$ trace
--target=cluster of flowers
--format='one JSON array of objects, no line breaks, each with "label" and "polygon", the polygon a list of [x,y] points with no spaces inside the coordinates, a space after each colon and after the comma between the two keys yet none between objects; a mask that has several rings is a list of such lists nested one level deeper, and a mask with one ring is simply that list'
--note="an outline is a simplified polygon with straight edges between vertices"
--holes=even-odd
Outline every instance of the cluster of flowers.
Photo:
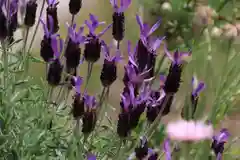
[{"label": "cluster of flowers", "polygon": [[[102,50],[104,54],[104,61],[100,78],[102,84],[104,88],[109,88],[117,78],[117,67],[116,63],[123,59],[119,50],[119,46],[124,37],[125,25],[125,20],[124,11],[131,5],[131,0],[122,0],[119,7],[116,0],[110,0],[114,10],[112,17],[113,23],[109,25],[100,33],[96,33],[96,29],[101,25],[105,24],[105,22],[100,22],[94,14],[89,14],[90,20],[86,20],[84,25],[80,27],[76,32],[77,25],[73,23],[71,25],[67,24],[68,34],[68,39],[64,42],[58,33],[59,28],[57,12],[57,6],[59,2],[56,0],[47,1],[48,6],[46,10],[47,16],[45,21],[40,18],[44,31],[44,36],[41,42],[41,48],[40,53],[42,58],[48,65],[47,76],[47,80],[50,85],[55,86],[60,85],[64,70],[70,78],[70,83],[76,91],[74,98],[72,113],[75,119],[82,119],[83,124],[82,131],[85,134],[89,134],[94,130],[97,120],[97,111],[101,106],[95,97],[81,92],[80,88],[83,83],[83,78],[77,75],[77,69],[83,61],[93,64],[99,60]],[[151,27],[142,21],[141,17],[137,15],[136,19],[140,29],[140,38],[133,52],[132,47],[130,42],[128,42],[128,63],[124,66],[125,74],[123,78],[124,88],[122,93],[120,102],[121,110],[118,116],[117,132],[120,138],[124,138],[128,137],[133,129],[137,127],[141,115],[146,111],[147,120],[152,123],[156,120],[159,115],[163,116],[168,114],[175,95],[178,91],[181,83],[181,76],[185,63],[184,58],[191,56],[191,51],[187,52],[182,52],[177,50],[172,54],[168,51],[166,45],[164,47],[165,54],[170,59],[171,63],[168,74],[156,76],[155,66],[157,54],[157,50],[160,46],[165,37],[159,37],[155,38],[150,35],[160,26],[160,20]],[[209,130],[204,129],[205,125],[199,122],[180,122],[176,124],[169,124],[167,130],[169,138],[173,139],[192,140],[208,138],[212,134],[210,130],[209,134],[203,135],[204,132]],[[10,12],[4,15],[3,8],[8,11],[5,1],[1,1],[0,20],[0,38],[5,39],[12,36],[17,27],[17,0],[12,0],[10,6]],[[141,144],[129,158],[135,157],[141,159],[148,157],[149,160],[154,160],[158,158],[158,153],[148,147],[147,139],[144,136],[141,140]],[[229,134],[226,130],[222,130],[220,134],[213,138],[212,148],[216,155],[220,159],[224,148],[224,144],[229,136]],[[32,27],[35,23],[37,4],[35,0],[29,0],[26,4],[26,10],[24,20],[24,24],[28,27]],[[193,78],[193,90],[191,94],[191,100],[193,108],[192,119],[196,109],[200,91],[204,89],[205,85],[203,82],[197,83],[195,78]],[[109,55],[112,47],[107,45],[104,41],[100,39],[103,34],[112,27],[113,38],[118,42],[114,56]],[[81,0],[70,0],[69,7],[70,13],[74,16],[80,11],[82,4]],[[171,158],[171,154],[168,137],[164,144],[164,149],[169,160]],[[161,82],[158,89],[152,90],[152,84],[157,76]],[[83,33],[85,24],[90,32],[85,36]],[[84,45],[84,53],[82,57],[80,45]],[[195,132],[184,132],[184,130],[192,130]],[[194,136],[197,131],[199,133]]]}]

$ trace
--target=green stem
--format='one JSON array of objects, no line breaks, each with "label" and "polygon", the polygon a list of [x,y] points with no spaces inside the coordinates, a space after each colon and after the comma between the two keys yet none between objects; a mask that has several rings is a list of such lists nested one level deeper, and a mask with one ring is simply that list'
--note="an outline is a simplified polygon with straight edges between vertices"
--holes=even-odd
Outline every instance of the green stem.
[{"label": "green stem", "polygon": [[88,71],[86,80],[86,84],[84,90],[83,94],[84,92],[85,94],[90,80],[93,67],[93,63],[92,62],[88,62]]},{"label": "green stem", "polygon": [[3,56],[4,70],[3,81],[4,89],[6,89],[8,85],[7,83],[8,75],[8,56],[6,47],[4,39],[2,42],[1,40],[1,44],[3,49]]}]

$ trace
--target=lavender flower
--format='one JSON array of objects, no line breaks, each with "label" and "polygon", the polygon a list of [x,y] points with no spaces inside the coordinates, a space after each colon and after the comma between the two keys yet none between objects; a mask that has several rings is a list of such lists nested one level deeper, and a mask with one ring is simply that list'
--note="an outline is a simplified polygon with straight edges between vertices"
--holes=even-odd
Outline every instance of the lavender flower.
[{"label": "lavender flower", "polygon": [[77,119],[83,115],[84,113],[84,99],[81,95],[80,88],[83,83],[83,81],[82,77],[74,77],[73,75],[74,85],[76,92],[74,96],[74,101],[72,105],[72,113],[74,118]]},{"label": "lavender flower", "polygon": [[66,62],[66,67],[67,73],[71,73],[72,69],[74,71],[72,75],[74,75],[76,73],[76,69],[80,62],[81,50],[79,46],[81,44],[85,42],[85,36],[82,35],[84,30],[84,28],[82,25],[79,29],[77,33],[76,30],[76,24],[74,24],[71,26],[67,24],[68,28],[68,33],[69,39],[65,54]]},{"label": "lavender flower", "polygon": [[26,7],[26,11],[24,20],[24,24],[28,27],[32,27],[34,25],[36,16],[37,6],[36,0],[29,0],[27,3]]},{"label": "lavender flower", "polygon": [[164,142],[164,151],[166,156],[166,160],[171,160],[171,150],[170,146],[169,142],[170,144],[170,140],[168,137]]},{"label": "lavender flower", "polygon": [[120,41],[122,40],[124,36],[125,26],[124,27],[125,20],[124,11],[128,8],[131,3],[131,0],[121,0],[120,5],[120,7],[118,7],[117,2],[117,0],[110,0],[110,2],[114,9],[114,12],[112,16],[113,21],[113,25],[112,34],[115,40]]},{"label": "lavender flower", "polygon": [[96,98],[93,96],[92,96],[85,94],[84,97],[85,110],[83,116],[83,120],[82,118],[83,124],[82,131],[84,134],[88,134],[92,132],[94,129],[96,125],[97,120],[96,109],[97,105]]},{"label": "lavender flower", "polygon": [[69,3],[69,11],[72,15],[76,15],[80,10],[82,6],[82,0],[70,0]]},{"label": "lavender flower", "polygon": [[148,142],[146,137],[144,136],[142,137],[140,137],[140,144],[136,149],[135,147],[135,152],[134,152],[129,156],[127,160],[132,160],[136,158],[140,160],[144,159],[149,156],[150,157],[147,159],[151,160],[153,159],[150,159],[151,156],[154,155],[154,150],[148,147]]},{"label": "lavender flower", "polygon": [[[57,5],[60,3],[56,0],[48,0],[47,2],[48,6],[46,10],[47,14],[46,13],[47,17],[47,26],[49,30],[51,26],[53,28],[52,32],[53,30],[53,33],[57,33],[59,29],[59,24],[57,14]],[[49,23],[51,23],[49,17],[52,17],[53,21],[53,27],[52,24]]]},{"label": "lavender flower", "polygon": [[160,25],[160,20],[155,23],[152,27],[151,29],[148,25],[148,24],[142,22],[142,20],[140,16],[136,15],[136,19],[138,24],[139,24],[140,30],[140,39],[138,42],[137,57],[137,61],[139,66],[139,70],[142,71],[147,67],[148,69],[153,68],[152,66],[156,65],[151,63],[155,63],[154,61],[154,57],[155,57],[152,51],[155,51],[160,45],[160,43],[165,37],[162,38],[157,40],[156,42],[150,41],[149,37]]},{"label": "lavender flower", "polygon": [[[51,46],[55,56],[50,62],[47,75],[47,80],[49,84],[55,86],[59,84],[61,80],[61,76],[63,68],[62,64],[60,62],[59,58],[61,53],[63,49],[63,42],[59,35],[56,34],[51,36]],[[59,47],[58,45],[59,42]]]},{"label": "lavender flower", "polygon": [[213,135],[213,140],[211,148],[212,148],[217,158],[217,160],[222,160],[222,156],[224,149],[224,145],[228,140],[230,136],[230,134],[227,129],[223,128],[225,129],[222,129],[218,135],[214,136]]},{"label": "lavender flower", "polygon": [[166,93],[170,93],[172,94],[177,92],[180,86],[182,70],[183,66],[183,61],[185,57],[189,57],[191,54],[191,52],[181,52],[177,49],[172,56],[171,54],[170,54],[165,45],[164,48],[165,52],[169,58],[172,62],[170,68],[169,67],[169,72],[165,82],[164,89]]},{"label": "lavender flower", "polygon": [[40,22],[42,23],[44,31],[44,36],[42,42],[41,40],[41,45],[40,54],[43,59],[45,62],[49,62],[54,56],[54,52],[51,45],[52,38],[54,34],[53,33],[53,19],[50,17],[49,16],[50,29],[47,28],[47,26],[44,21],[40,18]]},{"label": "lavender flower", "polygon": [[110,51],[111,47],[107,46],[104,41],[101,41],[102,47],[104,53],[104,57],[105,57],[103,66],[100,77],[101,82],[104,87],[108,87],[109,86],[116,80],[117,76],[117,68],[116,63],[122,60],[123,58],[119,50],[117,50],[115,56],[111,56],[110,53]]},{"label": "lavender flower", "polygon": [[87,36],[87,41],[85,45],[84,56],[86,60],[86,61],[94,63],[95,62],[100,58],[101,46],[101,42],[100,44],[99,39],[112,25],[113,24],[108,25],[103,31],[98,34],[95,33],[95,30],[101,25],[106,23],[104,22],[99,22],[97,18],[97,17],[92,14],[90,14],[90,21],[86,20],[85,23],[89,29],[89,34]]}]

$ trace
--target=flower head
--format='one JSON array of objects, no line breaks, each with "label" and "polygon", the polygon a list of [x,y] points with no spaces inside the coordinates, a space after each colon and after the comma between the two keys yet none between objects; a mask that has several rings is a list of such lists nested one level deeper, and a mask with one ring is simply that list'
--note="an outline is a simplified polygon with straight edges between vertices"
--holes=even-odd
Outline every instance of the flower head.
[{"label": "flower head", "polygon": [[192,80],[192,88],[193,86],[192,94],[194,97],[198,96],[201,91],[204,90],[205,87],[205,83],[203,82],[199,82],[198,84],[198,81],[196,77],[193,77]]},{"label": "flower head", "polygon": [[44,35],[48,38],[50,38],[53,33],[53,19],[50,15],[48,18],[49,20],[49,24],[50,28],[48,29],[47,25],[41,17],[40,20],[40,21],[42,24],[44,32]]},{"label": "flower head", "polygon": [[183,141],[198,141],[206,139],[211,139],[213,134],[213,129],[212,125],[209,124],[209,125],[204,124],[202,121],[190,121],[180,120],[176,122],[170,122],[167,126],[166,131],[170,139],[174,140]]},{"label": "flower head", "polygon": [[92,95],[85,94],[84,97],[84,101],[86,106],[86,110],[91,111],[91,110],[95,110],[97,106],[97,102],[95,96],[90,96]]},{"label": "flower head", "polygon": [[96,160],[96,156],[93,154],[89,153],[87,156],[87,160]]},{"label": "flower head", "polygon": [[97,38],[101,37],[112,25],[113,24],[108,25],[103,31],[98,34],[95,33],[95,30],[101,25],[106,23],[104,21],[100,22],[98,20],[96,16],[92,14],[89,14],[90,20],[91,21],[85,20],[85,23],[87,26],[91,35]]},{"label": "flower head", "polygon": [[185,59],[191,56],[191,51],[187,52],[180,52],[179,49],[176,50],[173,55],[169,52],[165,44],[164,46],[164,50],[169,59],[171,60],[173,64],[177,64],[178,65],[182,64],[184,60],[187,60]]},{"label": "flower head", "polygon": [[67,22],[66,26],[67,24],[68,31],[68,35],[74,43],[80,44],[85,42],[85,38],[87,37],[83,36],[84,26],[81,26],[77,32],[76,29],[76,24],[73,24],[71,27]]},{"label": "flower head", "polygon": [[76,77],[76,76],[71,77],[73,78],[75,89],[77,94],[80,95],[81,95],[81,86],[83,83],[83,78],[79,76]]},{"label": "flower head", "polygon": [[118,49],[116,52],[115,56],[111,56],[110,53],[110,48],[111,50],[112,46],[107,46],[107,45],[102,39],[101,43],[102,45],[102,49],[104,53],[105,60],[107,60],[109,62],[114,62],[114,63],[122,60],[123,58],[121,55],[120,51]]},{"label": "flower head", "polygon": [[226,143],[228,140],[230,136],[230,135],[229,131],[225,128],[223,128],[220,132],[220,133],[215,136],[213,136],[213,140],[216,140],[218,144],[219,143]]},{"label": "flower head", "polygon": [[110,0],[110,2],[114,9],[114,12],[120,13],[125,11],[130,5],[131,4],[131,0],[120,0],[120,6],[118,6],[117,1],[118,0]]}]

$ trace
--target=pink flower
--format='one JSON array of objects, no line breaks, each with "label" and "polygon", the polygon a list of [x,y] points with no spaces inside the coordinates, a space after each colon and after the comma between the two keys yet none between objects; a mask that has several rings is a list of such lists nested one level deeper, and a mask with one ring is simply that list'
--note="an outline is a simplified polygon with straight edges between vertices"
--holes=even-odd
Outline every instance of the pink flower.
[{"label": "pink flower", "polygon": [[170,139],[174,140],[183,141],[198,141],[206,139],[211,139],[213,135],[213,129],[212,125],[208,125],[201,121],[192,121],[178,120],[180,121],[172,122],[168,123],[166,130],[167,133]]}]

